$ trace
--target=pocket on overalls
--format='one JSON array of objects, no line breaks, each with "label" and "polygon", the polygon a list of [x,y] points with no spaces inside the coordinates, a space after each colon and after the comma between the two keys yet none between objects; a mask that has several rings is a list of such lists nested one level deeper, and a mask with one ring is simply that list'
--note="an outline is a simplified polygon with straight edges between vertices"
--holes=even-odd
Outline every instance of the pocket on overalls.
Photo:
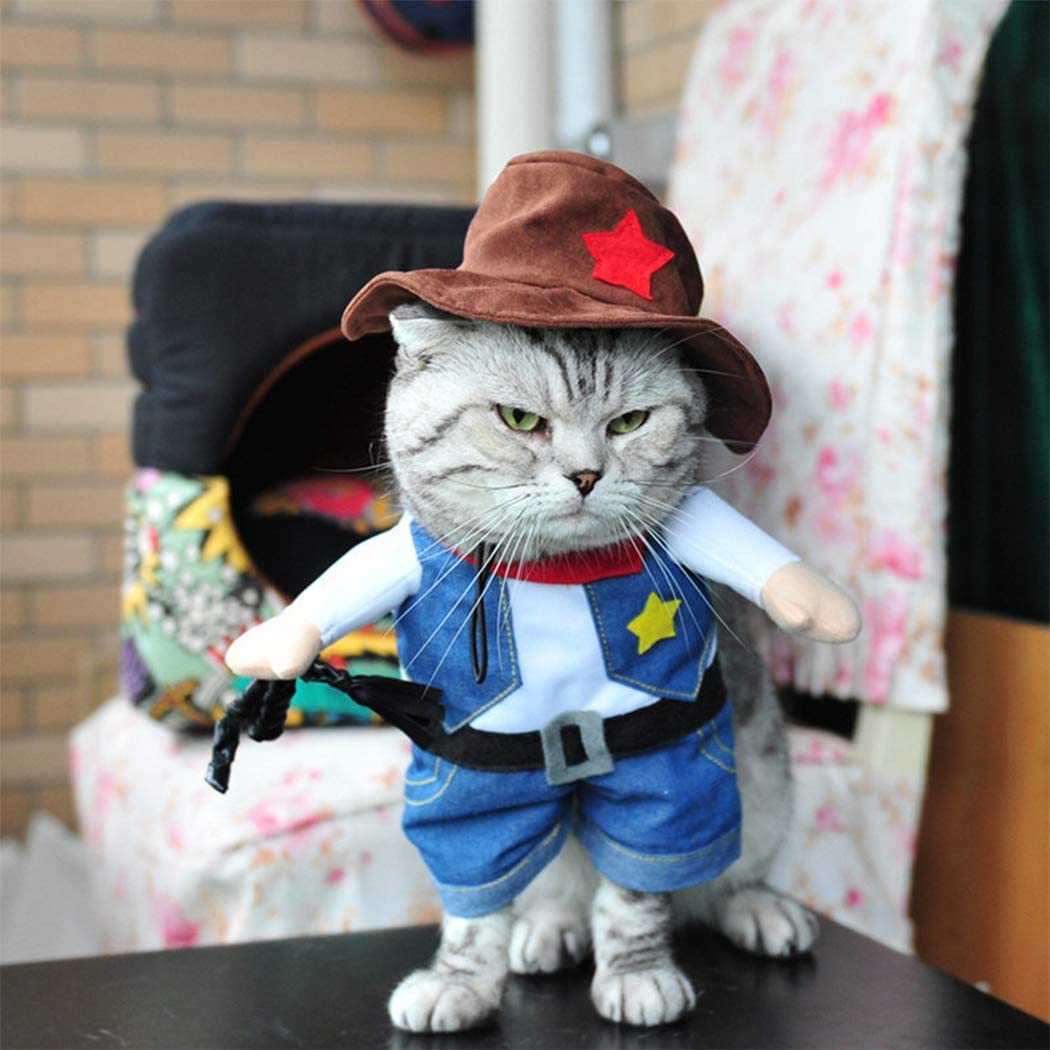
[{"label": "pocket on overalls", "polygon": [[418,748],[414,748],[412,761],[406,774],[404,785],[404,800],[407,806],[418,807],[427,806],[445,794],[458,771],[458,767],[442,758],[430,754]]},{"label": "pocket on overalls", "polygon": [[734,753],[734,742],[731,705],[727,702],[713,719],[696,732],[699,748],[699,755],[702,760],[728,774],[735,775],[736,771]]}]

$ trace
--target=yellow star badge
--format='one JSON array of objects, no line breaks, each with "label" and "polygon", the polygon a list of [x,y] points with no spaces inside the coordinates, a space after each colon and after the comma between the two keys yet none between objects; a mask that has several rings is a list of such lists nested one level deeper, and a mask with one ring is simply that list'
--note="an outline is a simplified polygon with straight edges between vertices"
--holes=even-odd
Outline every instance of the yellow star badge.
[{"label": "yellow star badge", "polygon": [[638,637],[638,654],[643,654],[661,640],[676,637],[674,620],[682,599],[663,600],[655,593],[650,593],[642,612],[627,625],[627,630]]}]

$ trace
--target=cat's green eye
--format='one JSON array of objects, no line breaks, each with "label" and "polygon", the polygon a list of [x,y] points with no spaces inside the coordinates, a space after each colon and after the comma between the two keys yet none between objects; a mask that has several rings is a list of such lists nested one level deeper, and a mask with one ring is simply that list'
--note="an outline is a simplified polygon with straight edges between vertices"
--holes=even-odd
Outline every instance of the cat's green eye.
[{"label": "cat's green eye", "polygon": [[498,405],[497,409],[501,418],[511,429],[522,432],[533,432],[543,428],[545,420],[536,413],[512,406]]},{"label": "cat's green eye", "polygon": [[645,410],[633,410],[613,419],[609,424],[608,430],[614,434],[626,434],[638,429],[648,418],[649,412]]}]

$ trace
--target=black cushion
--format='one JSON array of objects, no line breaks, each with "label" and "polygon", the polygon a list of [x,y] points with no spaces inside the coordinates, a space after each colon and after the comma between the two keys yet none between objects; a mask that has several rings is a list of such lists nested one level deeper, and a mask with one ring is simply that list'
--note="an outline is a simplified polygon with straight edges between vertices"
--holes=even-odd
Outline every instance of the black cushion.
[{"label": "black cushion", "polygon": [[461,260],[464,235],[472,213],[470,209],[388,205],[206,203],[185,208],[172,216],[142,252],[135,272],[133,296],[136,316],[127,336],[132,370],[142,384],[134,415],[133,452],[136,464],[189,474],[226,474],[231,437],[253,394],[287,355],[318,333],[337,328],[346,303],[373,275],[386,270],[457,266]]}]

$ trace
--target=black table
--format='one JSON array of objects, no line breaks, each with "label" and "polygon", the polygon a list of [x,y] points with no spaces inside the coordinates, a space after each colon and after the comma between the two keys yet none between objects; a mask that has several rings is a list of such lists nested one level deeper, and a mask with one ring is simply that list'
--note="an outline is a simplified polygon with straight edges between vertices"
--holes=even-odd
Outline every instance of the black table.
[{"label": "black table", "polygon": [[449,1048],[691,1048],[710,1047],[1047,1048],[1050,1032],[1045,1024],[930,968],[825,920],[814,955],[786,963],[750,957],[704,929],[687,930],[678,940],[679,959],[701,992],[696,1013],[676,1026],[646,1030],[608,1024],[595,1017],[588,996],[590,973],[586,968],[557,978],[512,978],[498,1026],[456,1036],[414,1036],[392,1030],[386,1017],[385,998],[403,973],[426,962],[436,945],[436,930],[424,928],[11,966],[0,969],[0,1042],[4,1048],[198,1048],[342,1047]]}]

